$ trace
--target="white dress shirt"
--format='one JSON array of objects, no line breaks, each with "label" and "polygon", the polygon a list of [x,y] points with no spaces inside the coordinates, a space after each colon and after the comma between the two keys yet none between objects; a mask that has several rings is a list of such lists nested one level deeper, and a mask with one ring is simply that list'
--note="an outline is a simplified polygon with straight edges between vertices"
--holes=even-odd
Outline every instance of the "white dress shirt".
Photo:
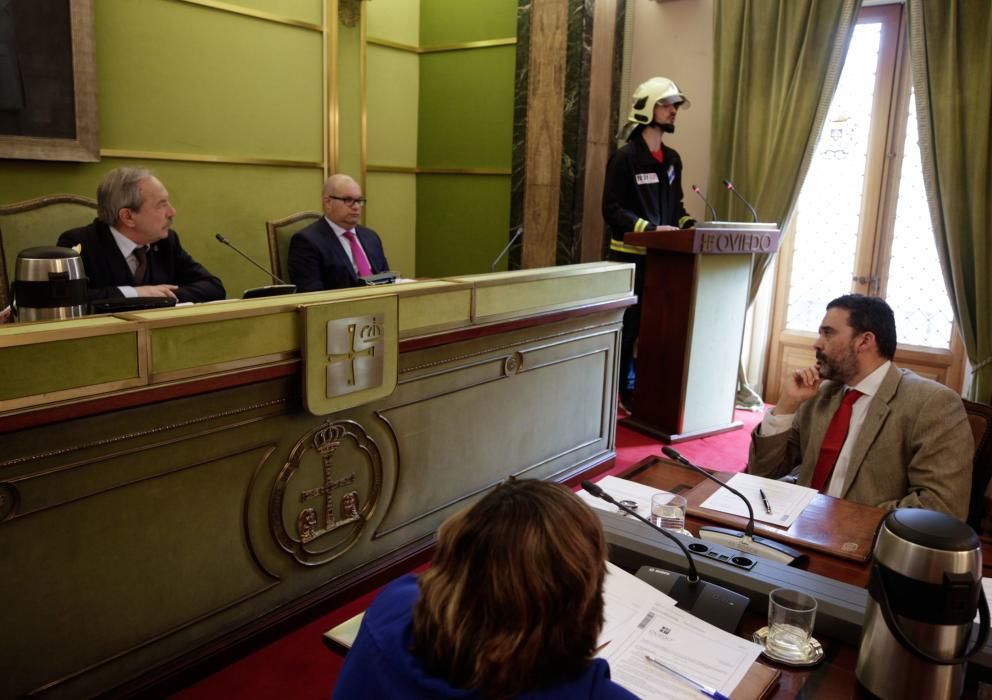
[{"label": "white dress shirt", "polygon": [[[115,229],[113,226],[109,226],[110,230],[116,243],[129,267],[133,275],[137,268],[138,261],[134,254],[134,250],[142,246],[135,243]],[[123,285],[117,287],[125,297],[137,297],[138,295],[136,288],[132,286]]]},{"label": "white dress shirt", "polygon": [[[852,389],[860,391],[863,395],[854,402],[848,433],[836,462],[826,493],[831,496],[841,497],[850,462],[851,452],[864,423],[872,398],[877,392],[892,362],[886,361],[856,385],[852,387],[845,386],[845,392]],[[790,430],[795,414],[778,415],[771,411],[766,413],[761,423],[760,432],[761,436],[771,436]]]}]

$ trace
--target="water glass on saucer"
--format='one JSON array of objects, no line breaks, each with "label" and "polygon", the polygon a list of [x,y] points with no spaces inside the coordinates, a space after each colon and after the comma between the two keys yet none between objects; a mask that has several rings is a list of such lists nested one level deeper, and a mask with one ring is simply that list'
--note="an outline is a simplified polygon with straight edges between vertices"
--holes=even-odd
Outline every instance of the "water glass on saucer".
[{"label": "water glass on saucer", "polygon": [[794,590],[782,588],[772,590],[769,597],[767,637],[765,641],[765,649],[768,656],[789,663],[800,663],[808,660],[811,654],[811,641],[818,602],[810,595]]}]

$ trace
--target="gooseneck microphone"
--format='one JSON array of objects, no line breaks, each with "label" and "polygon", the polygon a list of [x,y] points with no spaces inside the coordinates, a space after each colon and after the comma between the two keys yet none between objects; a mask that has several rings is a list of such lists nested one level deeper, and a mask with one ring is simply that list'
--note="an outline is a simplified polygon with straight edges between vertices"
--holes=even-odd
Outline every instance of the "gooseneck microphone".
[{"label": "gooseneck microphone", "polygon": [[261,270],[279,284],[287,285],[287,283],[275,274],[258,263],[241,250],[220,233],[216,233],[216,239],[223,244],[229,247],[257,268]]},{"label": "gooseneck microphone", "polygon": [[699,529],[701,539],[714,541],[737,550],[764,557],[789,565],[805,563],[808,559],[806,555],[788,546],[770,539],[753,536],[755,521],[753,508],[748,498],[740,492],[714,476],[706,470],[691,462],[670,446],[662,446],[662,452],[669,458],[693,470],[739,497],[745,503],[748,513],[748,521],[743,533],[730,529],[706,526]]},{"label": "gooseneck microphone", "polygon": [[693,184],[691,186],[692,191],[696,193],[702,200],[710,212],[711,216],[711,221],[719,221],[717,214],[714,207],[710,203],[702,193],[700,189],[697,185]]},{"label": "gooseneck microphone", "polygon": [[638,573],[638,577],[664,592],[676,601],[678,607],[707,622],[733,633],[748,605],[748,597],[699,578],[692,555],[680,538],[650,521],[616,500],[596,484],[589,481],[582,481],[582,488],[592,495],[614,505],[625,513],[643,522],[675,543],[685,556],[688,566],[688,575],[673,575],[669,572],[651,567],[643,567]]},{"label": "gooseneck microphone", "polygon": [[753,222],[757,223],[758,219],[757,214],[755,209],[736,189],[732,182],[728,179],[724,179],[723,182],[726,188],[731,191],[748,207],[753,217]]},{"label": "gooseneck microphone", "polygon": [[218,241],[232,249],[251,264],[271,277],[277,284],[249,289],[244,291],[243,298],[254,298],[287,294],[291,294],[296,292],[296,285],[285,282],[274,273],[258,263],[232,243],[222,233],[217,233],[215,237]]},{"label": "gooseneck microphone", "polygon": [[656,530],[674,542],[682,551],[688,561],[688,582],[694,586],[699,584],[700,580],[692,557],[689,551],[679,538],[640,515],[630,508],[617,501],[596,484],[584,480],[581,484],[583,489],[592,495],[618,507],[626,513],[635,517]]}]

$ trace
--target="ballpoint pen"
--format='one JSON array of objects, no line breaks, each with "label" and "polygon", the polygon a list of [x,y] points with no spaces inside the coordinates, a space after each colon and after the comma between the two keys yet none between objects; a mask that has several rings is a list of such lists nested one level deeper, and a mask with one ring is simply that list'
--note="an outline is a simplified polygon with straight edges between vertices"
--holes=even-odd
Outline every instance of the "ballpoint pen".
[{"label": "ballpoint pen", "polygon": [[656,658],[650,655],[644,655],[648,662],[674,675],[690,685],[701,693],[717,700],[729,700],[729,698],[713,688],[708,687],[692,679]]},{"label": "ballpoint pen", "polygon": [[769,502],[767,497],[763,489],[759,489],[759,492],[764,505],[764,508],[767,514],[770,515],[772,514],[772,509]]}]

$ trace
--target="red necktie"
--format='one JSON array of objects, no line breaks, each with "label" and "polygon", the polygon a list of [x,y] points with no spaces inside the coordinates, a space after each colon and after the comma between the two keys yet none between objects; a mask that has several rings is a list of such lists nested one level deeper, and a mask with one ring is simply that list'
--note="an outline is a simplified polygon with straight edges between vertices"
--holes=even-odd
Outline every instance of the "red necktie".
[{"label": "red necktie", "polygon": [[840,405],[831,420],[823,440],[810,487],[822,492],[828,483],[842,448],[848,435],[854,402],[863,395],[860,391],[851,389],[847,391],[843,397]]},{"label": "red necktie", "polygon": [[358,273],[360,277],[370,276],[372,272],[369,262],[361,246],[358,241],[354,232],[349,230],[343,234],[349,242],[352,254]]}]

